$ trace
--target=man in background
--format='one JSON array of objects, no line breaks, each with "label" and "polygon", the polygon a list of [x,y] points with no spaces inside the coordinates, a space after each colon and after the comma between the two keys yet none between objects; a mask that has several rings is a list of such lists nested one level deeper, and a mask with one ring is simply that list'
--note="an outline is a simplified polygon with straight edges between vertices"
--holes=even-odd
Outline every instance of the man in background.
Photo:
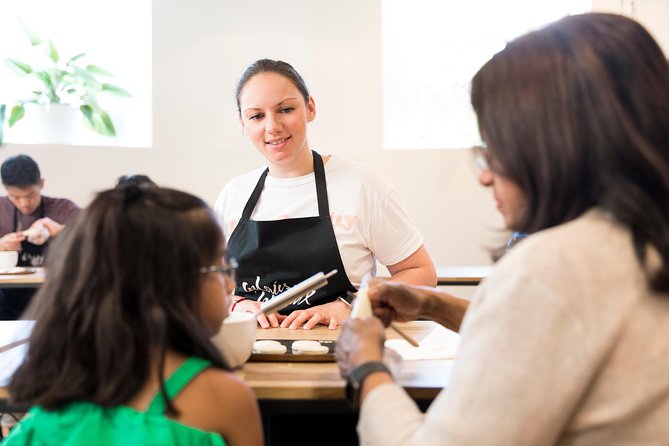
[{"label": "man in background", "polygon": [[[19,251],[18,266],[38,267],[44,265],[44,258],[50,239],[57,236],[62,230],[67,221],[80,207],[68,199],[43,196],[44,179],[36,162],[26,154],[8,158],[0,167],[0,176],[8,195],[0,198],[0,251]],[[0,320],[17,319],[27,306],[34,290],[30,289],[5,289],[0,297]]]}]

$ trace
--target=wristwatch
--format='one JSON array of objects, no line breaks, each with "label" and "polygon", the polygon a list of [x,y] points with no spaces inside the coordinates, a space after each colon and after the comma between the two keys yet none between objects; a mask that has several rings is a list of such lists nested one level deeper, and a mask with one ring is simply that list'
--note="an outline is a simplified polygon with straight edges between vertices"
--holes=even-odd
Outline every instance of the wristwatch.
[{"label": "wristwatch", "polygon": [[350,374],[347,376],[346,391],[346,398],[351,407],[357,410],[359,408],[360,398],[360,390],[365,379],[372,373],[380,371],[385,372],[392,376],[391,372],[383,362],[375,361],[364,363],[352,370]]}]

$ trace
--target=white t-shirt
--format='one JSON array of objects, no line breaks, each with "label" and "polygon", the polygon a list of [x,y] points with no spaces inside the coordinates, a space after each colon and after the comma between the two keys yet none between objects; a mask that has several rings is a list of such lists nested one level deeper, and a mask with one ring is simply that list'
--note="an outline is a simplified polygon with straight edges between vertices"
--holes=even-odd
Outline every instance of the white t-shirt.
[{"label": "white t-shirt", "polygon": [[[393,265],[405,259],[418,250],[423,243],[423,238],[400,203],[396,191],[376,170],[367,165],[331,156],[325,166],[330,213],[339,250],[350,282],[357,288],[366,273],[375,274],[375,258],[383,265]],[[266,221],[316,216],[318,211],[314,173],[293,178],[278,178],[268,175],[261,195],[251,216],[251,220]],[[227,241],[241,217],[242,211],[266,166],[232,179],[219,194],[214,209]]]}]

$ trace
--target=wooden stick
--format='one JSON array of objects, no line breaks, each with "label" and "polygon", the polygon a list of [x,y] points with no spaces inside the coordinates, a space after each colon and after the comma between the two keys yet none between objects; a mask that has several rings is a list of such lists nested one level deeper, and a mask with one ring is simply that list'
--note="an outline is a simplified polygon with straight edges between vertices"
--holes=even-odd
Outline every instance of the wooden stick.
[{"label": "wooden stick", "polygon": [[417,341],[401,329],[394,323],[391,323],[390,326],[393,330],[403,338],[411,345],[414,347],[419,347],[419,345]]}]

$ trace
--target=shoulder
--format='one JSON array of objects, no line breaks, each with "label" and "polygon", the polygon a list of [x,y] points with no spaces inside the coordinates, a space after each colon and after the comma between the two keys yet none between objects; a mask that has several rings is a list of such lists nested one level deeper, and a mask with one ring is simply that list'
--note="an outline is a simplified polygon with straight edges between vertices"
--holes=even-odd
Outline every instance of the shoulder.
[{"label": "shoulder", "polygon": [[208,367],[196,376],[189,387],[191,391],[196,391],[199,395],[203,396],[208,405],[217,407],[222,410],[234,410],[235,408],[250,404],[255,404],[255,397],[253,392],[247,384],[233,373],[229,371],[220,369],[213,367]]},{"label": "shoulder", "polygon": [[240,188],[248,187],[253,188],[257,183],[259,179],[262,174],[267,168],[266,166],[262,166],[244,174],[235,177],[229,181],[223,189],[225,191],[234,188]]},{"label": "shoulder", "polygon": [[215,207],[217,210],[225,206],[226,203],[243,195],[246,200],[257,183],[260,177],[267,167],[265,165],[244,174],[233,178],[225,185],[219,194],[216,201]]},{"label": "shoulder", "polygon": [[386,182],[385,180],[378,170],[366,162],[344,158],[335,155],[331,155],[329,160],[326,164],[326,173],[330,175],[347,175],[364,179],[377,180]]},{"label": "shoulder", "polygon": [[500,263],[500,268],[507,263],[526,263],[528,268],[539,270],[557,267],[573,269],[572,267],[593,266],[610,263],[612,254],[621,260],[630,258],[634,256],[629,229],[616,222],[609,214],[597,209],[591,209],[572,221],[544,230],[532,235],[516,246],[508,256],[508,262],[504,257]]},{"label": "shoulder", "polygon": [[240,407],[240,405],[251,403],[255,404],[255,397],[253,392],[249,386],[240,378],[228,371],[212,368],[208,368],[202,375],[205,384],[215,396],[215,400],[231,407]]},{"label": "shoulder", "polygon": [[0,198],[0,211],[5,212],[13,211],[14,210],[14,206],[10,201],[8,196],[3,196],[1,197]]},{"label": "shoulder", "polygon": [[190,419],[183,420],[206,430],[224,433],[246,426],[250,420],[255,420],[258,416],[258,408],[254,393],[248,385],[230,371],[209,367],[197,375],[175,402],[183,416]]},{"label": "shoulder", "polygon": [[376,168],[364,162],[360,161],[347,159],[332,155],[326,165],[326,172],[328,185],[346,185],[348,189],[355,187],[364,194],[373,195],[386,196],[394,190],[390,183],[386,180]]},{"label": "shoulder", "polygon": [[562,304],[571,307],[581,307],[606,298],[611,295],[626,296],[616,300],[621,305],[625,299],[639,298],[638,284],[644,282],[644,273],[636,259],[630,231],[603,211],[594,209],[569,222],[531,235],[516,246],[498,262],[493,273],[485,283],[487,289],[493,294],[505,295],[515,298],[521,294],[532,294],[536,297],[551,295],[559,299]]},{"label": "shoulder", "polygon": [[11,202],[7,196],[3,196],[1,197],[0,198],[0,212],[3,216],[4,215],[15,212],[14,211],[14,206]]},{"label": "shoulder", "polygon": [[80,209],[78,205],[71,200],[64,198],[57,198],[45,196],[42,196],[42,200],[44,201],[45,208],[47,212],[56,210],[59,212],[65,213],[67,217],[76,211]]}]

